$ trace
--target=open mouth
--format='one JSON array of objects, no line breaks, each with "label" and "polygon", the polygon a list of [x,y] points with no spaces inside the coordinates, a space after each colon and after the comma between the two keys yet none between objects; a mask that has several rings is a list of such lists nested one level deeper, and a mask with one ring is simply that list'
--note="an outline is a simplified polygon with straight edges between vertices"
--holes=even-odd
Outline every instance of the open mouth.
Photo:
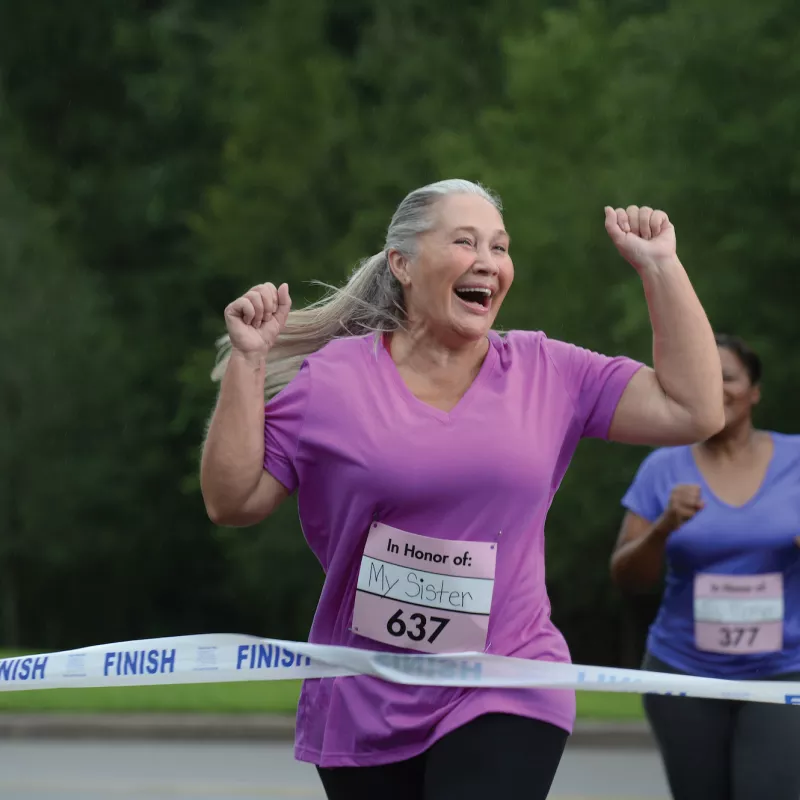
[{"label": "open mouth", "polygon": [[492,292],[489,288],[475,287],[470,287],[466,288],[457,288],[453,290],[456,296],[466,304],[478,310],[488,309],[491,303],[492,296]]}]

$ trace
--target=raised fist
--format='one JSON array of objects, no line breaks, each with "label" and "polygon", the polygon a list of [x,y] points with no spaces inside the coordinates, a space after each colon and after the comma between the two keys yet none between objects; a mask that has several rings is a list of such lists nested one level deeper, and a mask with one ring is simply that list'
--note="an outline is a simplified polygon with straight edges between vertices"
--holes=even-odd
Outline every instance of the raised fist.
[{"label": "raised fist", "polygon": [[700,486],[692,484],[683,484],[673,487],[664,516],[671,529],[675,530],[693,518],[704,506]]},{"label": "raised fist", "polygon": [[287,284],[283,282],[277,290],[273,283],[265,283],[256,286],[227,306],[224,312],[224,316],[232,348],[246,354],[259,354],[266,356],[284,327],[291,307],[291,300]]},{"label": "raised fist", "polygon": [[625,209],[605,207],[605,228],[620,253],[638,272],[649,267],[665,263],[676,257],[676,243],[675,230],[664,211],[631,205]]}]

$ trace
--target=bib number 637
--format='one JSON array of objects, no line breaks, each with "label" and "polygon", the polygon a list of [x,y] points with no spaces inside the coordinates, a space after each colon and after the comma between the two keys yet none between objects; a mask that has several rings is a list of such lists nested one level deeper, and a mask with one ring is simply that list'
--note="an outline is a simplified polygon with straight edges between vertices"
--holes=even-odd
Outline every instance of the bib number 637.
[{"label": "bib number 637", "polygon": [[[424,640],[432,644],[439,636],[450,621],[446,618],[426,615],[421,613],[413,613],[409,615],[407,622],[402,609],[398,609],[387,621],[386,628],[390,635],[397,638],[406,636],[413,641],[418,642]],[[431,631],[429,636],[429,627]]]}]

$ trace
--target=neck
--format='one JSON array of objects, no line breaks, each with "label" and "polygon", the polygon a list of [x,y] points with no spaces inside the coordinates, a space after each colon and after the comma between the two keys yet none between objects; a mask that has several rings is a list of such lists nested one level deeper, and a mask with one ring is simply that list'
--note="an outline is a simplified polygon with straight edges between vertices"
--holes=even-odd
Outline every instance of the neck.
[{"label": "neck", "polygon": [[753,447],[757,434],[752,425],[750,418],[730,428],[723,429],[719,434],[699,445],[710,457],[717,459],[731,459]]},{"label": "neck", "polygon": [[457,369],[473,369],[480,366],[488,351],[489,342],[487,337],[476,340],[460,340],[434,336],[429,332],[414,327],[408,330],[399,329],[391,335],[391,355],[396,364],[410,367],[416,372],[427,373]]}]

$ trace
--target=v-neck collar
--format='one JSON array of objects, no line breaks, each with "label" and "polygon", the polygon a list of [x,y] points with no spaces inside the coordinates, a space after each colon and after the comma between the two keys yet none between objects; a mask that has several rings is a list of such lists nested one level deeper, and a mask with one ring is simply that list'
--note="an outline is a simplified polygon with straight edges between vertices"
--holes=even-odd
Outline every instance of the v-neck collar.
[{"label": "v-neck collar", "polygon": [[476,376],[465,392],[453,408],[448,412],[433,406],[417,397],[406,384],[397,367],[386,345],[384,335],[380,335],[380,339],[378,343],[378,361],[389,380],[405,399],[410,406],[446,423],[452,422],[468,407],[493,368],[497,357],[497,341],[499,337],[493,330],[488,333],[488,350]]},{"label": "v-neck collar", "polygon": [[712,490],[705,476],[696,459],[691,445],[686,448],[688,462],[702,488],[712,500],[724,508],[735,511],[744,511],[758,502],[771,483],[772,476],[777,464],[779,455],[778,450],[779,445],[776,436],[770,431],[766,431],[772,440],[773,450],[761,481],[756,491],[747,501],[740,505],[733,505],[724,500]]}]

